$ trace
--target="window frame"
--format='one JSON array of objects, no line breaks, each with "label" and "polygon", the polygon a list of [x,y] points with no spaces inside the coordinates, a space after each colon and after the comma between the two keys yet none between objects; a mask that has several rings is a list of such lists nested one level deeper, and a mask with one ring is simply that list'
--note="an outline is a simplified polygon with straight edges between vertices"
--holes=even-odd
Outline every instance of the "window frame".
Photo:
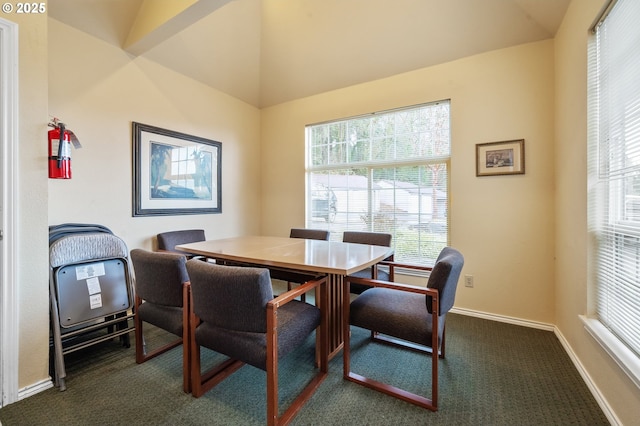
[{"label": "window frame", "polygon": [[[600,319],[600,315],[608,315],[599,299],[608,287],[601,289],[600,274],[616,275],[612,283],[608,280],[603,286],[619,285],[617,274],[625,275],[624,271],[616,271],[614,266],[625,260],[624,255],[631,237],[637,241],[640,237],[640,222],[627,214],[627,180],[632,174],[625,163],[630,160],[626,138],[617,139],[607,130],[606,136],[607,148],[612,140],[619,142],[613,147],[621,150],[606,151],[601,149],[601,115],[609,119],[610,104],[606,103],[607,108],[601,107],[601,99],[600,78],[603,71],[600,59],[598,32],[616,6],[622,4],[624,0],[612,0],[605,6],[593,25],[589,40],[588,97],[588,175],[589,190],[588,205],[588,241],[589,263],[588,278],[589,300],[587,315],[580,316],[585,328],[640,389],[640,354],[633,350],[630,342],[626,343],[624,336],[620,337],[612,328]],[[608,261],[600,264],[601,258],[600,249],[601,245],[613,257],[613,264]],[[610,125],[616,131],[624,131],[626,124]],[[640,255],[635,255],[635,263],[640,262]],[[609,241],[606,246],[600,243],[604,240]],[[615,312],[625,311],[623,306]],[[603,128],[609,127],[610,119]],[[633,335],[626,339],[633,341]],[[614,80],[612,76],[607,82]]]},{"label": "window frame", "polygon": [[[396,251],[396,260],[423,265],[432,265],[440,250],[450,244],[451,190],[450,186],[451,166],[451,99],[445,99],[437,101],[425,103],[311,124],[305,127],[305,227],[327,229],[331,232],[331,240],[341,241],[343,230],[362,230],[372,232],[388,232],[393,235],[392,245]],[[421,108],[440,107],[444,104],[447,108],[445,116],[437,116],[440,120],[445,119],[446,123],[440,127],[427,128],[426,133],[446,131],[428,141],[433,152],[421,157],[410,157],[396,158],[396,151],[389,155],[395,157],[389,160],[377,158],[372,154],[365,158],[360,157],[353,161],[349,158],[350,154],[345,151],[336,162],[333,158],[334,153],[328,143],[328,151],[318,153],[318,145],[312,141],[312,130],[326,125],[325,134],[329,134],[331,126],[346,126],[364,120],[374,121],[376,117],[386,114],[419,112]],[[351,218],[341,221],[340,225],[335,225],[326,218],[326,223],[318,222],[316,203],[312,196],[314,192],[319,191],[318,180],[313,180],[314,175],[326,175],[327,182],[322,182],[327,190],[346,193],[346,199],[353,201],[353,193],[358,190],[347,185],[331,186],[331,176],[348,180],[348,176],[356,176],[361,180],[366,179],[366,210],[362,215],[364,224],[355,229],[357,221],[352,219],[359,210],[352,210],[351,205],[346,209],[336,209],[337,214]],[[428,197],[431,208],[427,214],[418,207],[417,212],[406,212],[407,217],[416,216],[417,222],[412,230],[417,236],[415,242],[413,237],[402,238],[398,231],[402,232],[404,223],[399,218],[404,214],[397,211],[398,204],[397,195],[402,189],[397,184],[407,182],[397,175],[398,171],[406,171],[416,168],[416,179],[421,182],[414,189],[419,194],[415,196],[419,205],[423,202],[424,197]],[[387,194],[393,194],[393,208],[390,214],[392,226],[391,230],[380,230],[376,222],[381,219],[371,219],[381,211],[372,207],[375,198],[385,191],[373,184],[381,181],[392,182]],[[375,151],[374,142],[385,138],[374,134],[373,129],[366,138],[356,137],[358,143],[364,141],[371,151]],[[411,260],[403,259],[402,250],[398,250],[397,245],[401,240],[415,243],[415,254],[410,253],[413,248],[404,252]],[[434,176],[428,166],[442,164],[442,184],[438,185],[431,180]],[[427,231],[420,228],[426,224],[420,221],[425,217],[429,217],[429,231],[430,238],[426,238]],[[314,155],[325,156],[323,164],[313,164]],[[446,155],[438,153],[439,143],[446,143]],[[394,146],[398,147],[401,143],[399,135],[393,132]],[[393,177],[388,179],[376,177],[376,173],[390,173]],[[433,231],[433,226],[447,228],[442,232]],[[423,193],[424,188],[429,189],[434,195]],[[360,182],[358,188],[365,188],[364,182]],[[348,170],[359,170],[351,175]],[[413,130],[412,136],[421,132]],[[336,144],[341,145],[344,141],[338,140]],[[344,195],[336,198],[345,199]]]}]

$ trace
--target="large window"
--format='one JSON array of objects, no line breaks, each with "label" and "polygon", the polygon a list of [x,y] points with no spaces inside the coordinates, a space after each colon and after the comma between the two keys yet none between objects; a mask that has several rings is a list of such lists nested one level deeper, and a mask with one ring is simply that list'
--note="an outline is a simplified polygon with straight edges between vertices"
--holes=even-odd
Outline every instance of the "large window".
[{"label": "large window", "polygon": [[640,366],[640,134],[640,27],[637,23],[640,19],[640,3],[636,0],[619,0],[608,12],[595,28],[590,48],[589,89],[589,227],[591,238],[592,267],[590,277],[595,297],[595,318],[619,344],[618,349],[607,348],[617,357],[626,352],[627,366]]},{"label": "large window", "polygon": [[448,232],[450,141],[450,101],[432,103],[308,126],[306,130],[307,161],[306,165],[307,191],[306,227],[329,230],[333,240],[341,240],[344,230],[386,232],[392,234],[396,260],[413,263],[432,264],[440,251],[448,242]]}]

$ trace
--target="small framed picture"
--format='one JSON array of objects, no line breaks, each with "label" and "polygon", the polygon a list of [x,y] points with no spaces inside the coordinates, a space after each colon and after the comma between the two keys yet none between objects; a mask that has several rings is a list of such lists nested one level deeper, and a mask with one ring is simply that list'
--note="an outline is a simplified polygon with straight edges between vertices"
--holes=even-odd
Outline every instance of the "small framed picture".
[{"label": "small framed picture", "polygon": [[525,168],[524,139],[516,140],[476,144],[476,176],[487,176],[502,175],[525,174]]}]

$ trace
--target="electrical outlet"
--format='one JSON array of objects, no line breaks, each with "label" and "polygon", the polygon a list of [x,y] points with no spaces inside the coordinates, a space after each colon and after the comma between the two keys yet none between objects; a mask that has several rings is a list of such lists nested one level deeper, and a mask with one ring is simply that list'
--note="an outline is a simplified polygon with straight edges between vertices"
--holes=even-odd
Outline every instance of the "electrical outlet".
[{"label": "electrical outlet", "polygon": [[465,281],[465,287],[473,288],[474,286],[473,276],[471,275],[465,275],[464,279]]}]

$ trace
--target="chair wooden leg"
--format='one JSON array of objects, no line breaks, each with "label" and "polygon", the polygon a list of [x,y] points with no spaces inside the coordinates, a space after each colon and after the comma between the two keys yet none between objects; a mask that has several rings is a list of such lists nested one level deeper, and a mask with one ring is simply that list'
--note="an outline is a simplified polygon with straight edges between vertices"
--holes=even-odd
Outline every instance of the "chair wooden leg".
[{"label": "chair wooden leg", "polygon": [[193,397],[198,398],[210,390],[244,365],[243,362],[230,358],[212,368],[203,374],[201,373],[200,352],[200,346],[192,342],[190,351],[191,357],[190,367],[191,369],[190,379],[191,385],[191,393]]},{"label": "chair wooden leg", "polygon": [[266,363],[267,377],[267,426],[274,426],[278,424],[278,359],[277,350],[278,346],[277,341],[277,317],[273,309],[267,308],[267,351],[266,355],[267,359]]},{"label": "chair wooden leg", "polygon": [[[190,370],[189,379],[192,396],[198,398],[228,377],[244,365],[241,361],[230,358],[215,366],[203,374],[201,373],[200,347],[195,338],[195,330],[200,321],[194,313],[189,309],[188,327],[185,327],[183,334],[186,334],[185,341],[189,341],[189,358],[188,367]],[[193,301],[191,293],[189,296],[189,306],[192,306]]]},{"label": "chair wooden leg", "polygon": [[142,321],[139,315],[139,307],[141,303],[140,297],[136,295],[135,297],[134,314],[134,328],[135,340],[136,350],[135,348],[136,356],[136,363],[140,364],[140,363],[144,362],[144,355],[146,352],[142,329]]},{"label": "chair wooden leg", "polygon": [[143,325],[144,321],[140,318],[138,311],[141,301],[140,303],[136,302],[134,318],[134,328],[136,348],[136,363],[140,364],[149,360],[161,354],[182,344],[184,339],[179,338],[160,347],[155,349],[151,352],[147,352],[143,331]]},{"label": "chair wooden leg", "polygon": [[191,362],[190,349],[191,351],[190,329],[189,325],[191,296],[190,291],[190,283],[185,283],[183,286],[182,299],[183,297],[182,324],[183,356],[183,391],[186,393],[190,393],[192,389],[191,380],[191,370],[190,366]]},{"label": "chair wooden leg", "polygon": [[[431,374],[432,378],[431,399],[407,391],[360,375],[352,372],[350,368],[350,307],[349,290],[347,286],[343,300],[343,321],[342,319],[344,341],[343,356],[343,378],[347,380],[394,397],[426,409],[433,411],[437,411],[438,392],[438,361],[439,357],[438,344],[438,333],[432,333],[432,348],[437,348],[431,351]],[[432,297],[433,303],[432,312],[439,312],[439,302],[436,297]],[[433,329],[438,330],[438,319],[437,314],[433,314]],[[372,337],[381,338],[377,334],[372,332]]]},{"label": "chair wooden leg", "polygon": [[[319,351],[316,347],[316,361],[319,365],[319,370],[311,380],[298,395],[281,416],[279,416],[278,399],[278,358],[277,349],[278,345],[277,326],[277,315],[272,305],[268,305],[267,312],[267,426],[288,425],[328,375],[328,317],[325,308],[321,308],[322,316],[320,325],[316,330],[316,345],[320,345]],[[316,302],[322,307],[326,307],[327,301],[326,280],[320,292],[316,291]]]}]

